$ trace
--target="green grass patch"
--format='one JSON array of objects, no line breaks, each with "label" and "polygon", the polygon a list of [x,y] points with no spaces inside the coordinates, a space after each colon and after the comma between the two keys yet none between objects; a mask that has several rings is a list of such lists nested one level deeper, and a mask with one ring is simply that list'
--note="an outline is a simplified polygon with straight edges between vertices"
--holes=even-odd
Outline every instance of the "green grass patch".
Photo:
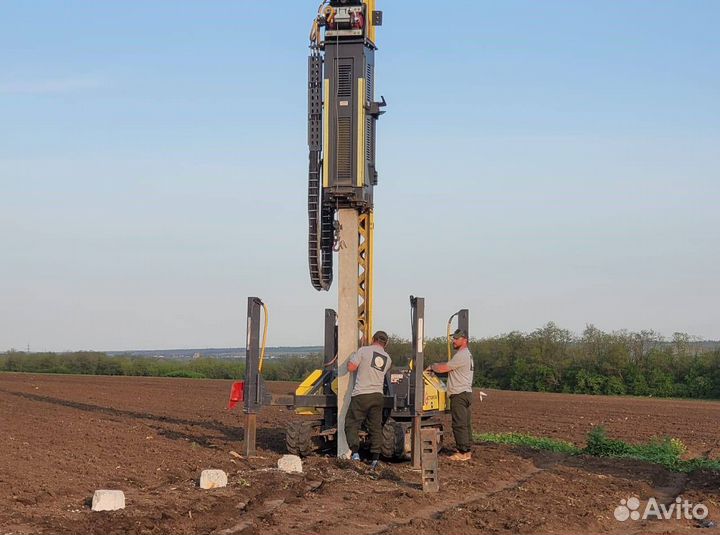
[{"label": "green grass patch", "polygon": [[698,470],[720,471],[720,459],[699,458],[687,459],[681,458],[687,451],[686,446],[679,439],[667,437],[661,438],[653,438],[648,443],[632,444],[619,440],[609,438],[603,426],[596,426],[588,433],[586,448],[581,448],[567,441],[518,433],[487,433],[474,435],[475,441],[526,447],[572,455],[584,454],[600,457],[637,460],[661,465],[670,470],[680,472],[692,472]]},{"label": "green grass patch", "polygon": [[681,462],[681,457],[686,451],[684,444],[677,439],[665,438],[653,438],[649,443],[631,444],[622,441],[609,438],[604,428],[599,426],[593,428],[588,434],[585,452],[592,456],[635,459],[663,465],[672,469],[677,468]]},{"label": "green grass patch", "polygon": [[482,433],[474,435],[475,441],[488,442],[500,444],[505,444],[517,446],[524,446],[532,448],[574,455],[581,453],[582,449],[569,442],[557,439],[542,437],[537,437],[525,434],[517,433]]},{"label": "green grass patch", "polygon": [[701,457],[683,461],[681,461],[678,471],[686,472],[688,473],[700,470],[720,472],[720,460],[716,459],[712,459],[705,457]]}]

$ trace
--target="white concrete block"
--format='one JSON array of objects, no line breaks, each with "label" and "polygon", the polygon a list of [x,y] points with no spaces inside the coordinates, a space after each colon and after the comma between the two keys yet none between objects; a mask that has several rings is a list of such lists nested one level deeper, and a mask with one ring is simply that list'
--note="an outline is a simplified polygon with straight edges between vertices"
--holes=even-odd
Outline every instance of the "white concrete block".
[{"label": "white concrete block", "polygon": [[227,475],[223,470],[203,470],[200,479],[200,487],[203,489],[208,489],[226,487],[228,482]]},{"label": "white concrete block", "polygon": [[293,455],[283,455],[278,461],[278,469],[284,472],[289,473],[302,473],[302,462],[299,456]]},{"label": "white concrete block", "polygon": [[92,505],[92,511],[113,511],[123,509],[125,508],[125,497],[123,491],[115,490],[96,490],[93,496]]}]

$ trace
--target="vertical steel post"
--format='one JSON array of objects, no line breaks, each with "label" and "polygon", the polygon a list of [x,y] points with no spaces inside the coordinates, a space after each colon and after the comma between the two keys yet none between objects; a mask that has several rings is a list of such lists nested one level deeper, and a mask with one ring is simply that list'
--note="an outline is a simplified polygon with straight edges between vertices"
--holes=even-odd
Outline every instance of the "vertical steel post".
[{"label": "vertical steel post", "polygon": [[261,404],[263,396],[261,378],[259,373],[260,343],[260,310],[263,303],[258,297],[249,297],[247,311],[246,351],[245,366],[245,382],[244,409],[245,417],[244,440],[244,453],[247,458],[256,454],[256,416]]},{"label": "vertical steel post", "polygon": [[424,380],[423,376],[424,370],[424,298],[411,296],[413,361],[413,384],[414,388],[412,414],[411,455],[413,469],[421,469],[421,461],[422,453],[421,424],[424,401]]},{"label": "vertical steel post", "polygon": [[461,309],[458,313],[458,328],[465,331],[468,335],[468,341],[470,336],[469,329],[469,309]]},{"label": "vertical steel post", "polygon": [[[332,382],[337,370],[337,315],[335,311],[331,309],[325,309],[324,346],[324,368],[323,391],[324,395],[332,395]],[[329,428],[335,426],[337,422],[337,411],[330,408],[324,408],[324,428]]]}]

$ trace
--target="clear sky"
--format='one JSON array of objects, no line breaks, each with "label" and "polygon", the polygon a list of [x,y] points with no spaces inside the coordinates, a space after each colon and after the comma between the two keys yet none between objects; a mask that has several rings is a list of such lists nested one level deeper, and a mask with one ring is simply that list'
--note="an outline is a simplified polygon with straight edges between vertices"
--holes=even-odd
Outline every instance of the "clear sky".
[{"label": "clear sky", "polygon": [[[378,36],[377,94],[386,96],[389,108],[378,127],[380,185],[376,191],[376,265],[375,326],[408,337],[410,293],[427,297],[428,334],[440,335],[451,312],[470,307],[472,336],[531,330],[551,320],[578,333],[590,322],[602,329],[654,329],[668,336],[677,331],[720,340],[720,1],[479,1],[378,0],[386,21]],[[270,345],[321,344],[324,307],[335,307],[336,292],[317,294],[310,285],[306,261],[306,39],[317,0],[225,1],[3,0],[0,4],[0,348],[43,350],[244,346],[246,296],[259,295],[271,306]]]}]

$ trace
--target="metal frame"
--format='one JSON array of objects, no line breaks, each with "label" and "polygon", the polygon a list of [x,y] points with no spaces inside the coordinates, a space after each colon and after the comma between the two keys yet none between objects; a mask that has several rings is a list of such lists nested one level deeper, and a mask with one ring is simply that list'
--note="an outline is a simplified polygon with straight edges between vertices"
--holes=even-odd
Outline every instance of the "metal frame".
[{"label": "metal frame", "polygon": [[[325,309],[325,327],[323,357],[323,374],[311,390],[303,395],[274,395],[268,392],[259,370],[260,358],[260,333],[262,300],[257,297],[249,297],[247,311],[246,359],[244,398],[245,428],[244,441],[244,454],[248,457],[256,455],[256,442],[257,414],[263,406],[312,407],[323,411],[322,434],[336,431],[338,423],[338,398],[331,388],[337,374],[338,338],[337,313],[331,309]],[[404,418],[410,417],[411,429],[411,450],[412,468],[422,469],[422,432],[424,428],[437,426],[440,411],[423,411],[425,398],[424,356],[425,330],[424,326],[425,298],[410,296],[411,309],[412,367],[408,388],[404,394],[402,407],[409,409],[409,415],[406,411]],[[384,398],[384,405],[394,417],[394,411],[399,410],[397,392]],[[458,328],[469,331],[469,310],[463,309],[458,312]]]},{"label": "metal frame", "polygon": [[331,388],[337,369],[337,313],[331,309],[325,309],[324,364],[324,373],[315,388],[306,395],[274,395],[267,390],[259,369],[260,359],[260,332],[262,300],[257,297],[249,297],[247,311],[246,357],[245,366],[244,399],[243,411],[245,415],[244,438],[243,452],[246,457],[255,456],[256,449],[257,414],[263,406],[271,406],[301,407],[308,406],[324,409],[323,429],[333,428],[337,423],[337,398]]},{"label": "metal frame", "polygon": [[372,316],[373,304],[373,258],[374,212],[370,211],[359,215],[359,233],[358,260],[359,271],[358,276],[358,326],[360,343],[369,344],[373,333],[373,320]]}]

